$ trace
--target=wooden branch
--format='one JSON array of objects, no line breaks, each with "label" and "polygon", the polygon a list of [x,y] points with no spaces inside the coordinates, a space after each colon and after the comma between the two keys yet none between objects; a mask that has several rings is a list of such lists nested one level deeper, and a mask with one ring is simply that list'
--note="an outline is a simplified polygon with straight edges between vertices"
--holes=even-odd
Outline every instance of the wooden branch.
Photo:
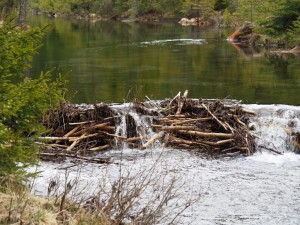
[{"label": "wooden branch", "polygon": [[184,96],[183,94],[182,98],[179,99],[177,113],[176,111],[176,115],[180,115],[184,104],[186,102],[187,94],[188,96],[188,91],[187,89],[184,93]]},{"label": "wooden branch", "polygon": [[198,122],[207,121],[213,119],[210,117],[206,117],[208,118],[201,118],[193,119],[189,119],[181,121],[176,122],[171,125],[177,126],[175,125],[181,125],[187,123],[194,123]]},{"label": "wooden branch", "polygon": [[181,144],[193,145],[196,143],[192,141],[191,141],[176,137],[172,136],[169,138],[171,140],[168,142],[172,142],[178,144],[183,143]]},{"label": "wooden branch", "polygon": [[87,135],[85,132],[84,134],[79,137],[69,137],[69,141],[73,142],[80,141],[84,139],[89,139],[87,138],[95,137],[99,135],[99,133],[95,133]]},{"label": "wooden branch", "polygon": [[69,123],[69,125],[82,125],[95,122],[96,121],[83,121],[83,122]]},{"label": "wooden branch", "polygon": [[100,128],[102,129],[100,130],[108,131],[112,132],[115,131],[115,126],[105,126]]},{"label": "wooden branch", "polygon": [[89,149],[91,151],[99,151],[108,149],[110,146],[111,145],[106,145],[102,146],[99,146]]},{"label": "wooden branch", "polygon": [[258,113],[249,109],[244,108],[240,109],[242,110],[242,112],[256,116],[258,116]]},{"label": "wooden branch", "polygon": [[178,115],[168,115],[167,118],[172,119],[185,118],[186,118],[186,115],[180,114],[176,114]]},{"label": "wooden branch", "polygon": [[176,98],[180,97],[181,93],[182,92],[178,92],[178,93],[169,103],[167,108],[171,108],[170,107],[172,103]]},{"label": "wooden branch", "polygon": [[220,121],[209,109],[206,105],[202,103],[202,105],[213,118],[227,131],[228,129],[225,125],[225,124]]},{"label": "wooden branch", "polygon": [[125,140],[126,138],[126,137],[113,134],[103,131],[99,131],[98,133],[105,134],[105,135],[117,138],[121,140]]},{"label": "wooden branch", "polygon": [[108,117],[102,120],[104,120],[104,121],[113,119],[123,117],[121,116],[115,116],[111,117]]},{"label": "wooden branch", "polygon": [[235,115],[233,115],[233,118],[241,125],[246,128],[247,127],[245,123],[244,123]]},{"label": "wooden branch", "polygon": [[83,135],[75,140],[74,141],[74,142],[65,150],[70,151],[80,142],[81,138],[83,138],[85,136],[85,132]]},{"label": "wooden branch", "polygon": [[47,148],[49,146],[50,147],[57,148],[61,148],[65,149],[69,147],[67,145],[55,144],[46,144]]},{"label": "wooden branch", "polygon": [[80,126],[78,126],[74,128],[73,129],[63,136],[64,137],[69,137],[70,136],[78,130]]},{"label": "wooden branch", "polygon": [[194,130],[198,129],[197,127],[193,126],[164,126],[160,129],[163,130]]},{"label": "wooden branch", "polygon": [[139,141],[143,139],[143,137],[141,136],[137,137],[133,137],[125,139],[124,141],[127,142]]},{"label": "wooden branch", "polygon": [[141,146],[140,150],[144,150],[145,149],[151,145],[158,139],[162,137],[165,133],[164,131],[160,131],[160,132],[156,134],[146,143],[142,146]]},{"label": "wooden branch", "polygon": [[95,125],[88,127],[85,128],[73,134],[76,135],[74,136],[80,135],[89,131],[99,129],[107,126],[111,123],[110,122],[107,122],[103,123]]},{"label": "wooden branch", "polygon": [[69,137],[39,137],[39,139],[46,141],[54,141],[58,140],[61,141],[65,140],[69,140]]},{"label": "wooden branch", "polygon": [[233,134],[223,133],[209,133],[197,131],[191,131],[181,130],[176,131],[183,134],[193,135],[194,136],[208,138],[223,138],[227,139],[228,138],[232,138],[233,136]]},{"label": "wooden branch", "polygon": [[280,155],[284,154],[283,153],[271,148],[269,148],[265,146],[260,145],[257,147],[262,148],[263,148],[270,151]]},{"label": "wooden branch", "polygon": [[218,146],[230,143],[234,141],[234,139],[226,139],[228,140],[223,140],[215,142],[205,141],[201,141],[201,143],[207,144],[207,145]]},{"label": "wooden branch", "polygon": [[111,162],[110,158],[92,158],[84,157],[72,154],[64,153],[38,153],[37,155],[41,157],[42,156],[55,158],[53,157],[66,157],[79,159],[91,162],[98,163],[111,163]]}]

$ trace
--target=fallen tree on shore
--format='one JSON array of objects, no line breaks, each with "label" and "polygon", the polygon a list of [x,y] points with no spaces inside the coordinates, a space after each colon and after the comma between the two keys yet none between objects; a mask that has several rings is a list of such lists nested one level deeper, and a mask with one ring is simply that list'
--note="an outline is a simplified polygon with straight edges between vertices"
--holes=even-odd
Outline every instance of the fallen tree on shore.
[{"label": "fallen tree on shore", "polygon": [[[60,108],[48,111],[44,118],[44,122],[49,131],[46,136],[40,138],[44,146],[43,150],[40,154],[41,158],[47,159],[55,157],[63,158],[66,157],[79,157],[86,160],[91,159],[84,156],[97,152],[114,149],[118,149],[125,145],[129,147],[141,150],[149,149],[153,144],[158,142],[161,147],[167,147],[186,150],[196,152],[203,156],[217,158],[228,156],[251,155],[256,151],[255,146],[255,137],[248,128],[249,118],[257,114],[244,108],[234,101],[216,100],[194,99],[187,98],[187,90],[181,97],[179,92],[174,98],[160,101],[148,101],[144,102],[134,101],[130,104],[130,111],[135,113],[140,117],[147,117],[149,122],[149,131],[145,131],[152,134],[147,137],[141,135],[137,126],[137,122],[128,110],[117,110],[113,105],[101,104],[84,107],[67,103],[62,104]],[[122,120],[125,121],[125,132],[121,133],[118,128]]]}]

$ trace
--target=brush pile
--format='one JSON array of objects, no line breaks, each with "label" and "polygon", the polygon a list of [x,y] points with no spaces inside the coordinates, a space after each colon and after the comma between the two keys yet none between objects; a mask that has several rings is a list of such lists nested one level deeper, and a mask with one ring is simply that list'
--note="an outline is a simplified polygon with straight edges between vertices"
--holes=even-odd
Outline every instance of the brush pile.
[{"label": "brush pile", "polygon": [[[46,142],[44,150],[41,154],[48,157],[62,155],[82,158],[94,152],[113,149],[118,149],[125,145],[142,150],[147,149],[155,143],[159,142],[161,146],[180,149],[184,149],[198,153],[204,156],[218,158],[227,156],[250,155],[255,152],[255,137],[248,129],[249,118],[256,115],[256,113],[245,109],[235,102],[231,101],[196,99],[191,99],[187,98],[187,90],[182,97],[180,93],[172,99],[168,99],[161,101],[153,101],[141,102],[135,101],[130,104],[130,110],[125,110],[117,109],[112,105],[101,104],[87,107],[82,107],[65,103],[58,109],[48,111],[44,118],[44,122],[49,131],[47,135],[41,138]],[[144,137],[139,130],[140,128],[130,112],[133,112],[140,117],[148,118],[150,132],[143,133],[155,133],[150,137]],[[117,128],[120,124],[124,120],[126,125],[122,132]]]}]

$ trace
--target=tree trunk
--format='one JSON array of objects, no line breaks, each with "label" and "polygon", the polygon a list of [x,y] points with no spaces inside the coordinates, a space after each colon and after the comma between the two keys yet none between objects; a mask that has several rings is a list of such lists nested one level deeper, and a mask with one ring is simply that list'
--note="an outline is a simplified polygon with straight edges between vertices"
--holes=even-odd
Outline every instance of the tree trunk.
[{"label": "tree trunk", "polygon": [[27,4],[27,0],[20,0],[19,3],[20,4],[19,9],[19,13],[18,24],[21,25],[25,25],[26,21],[26,12]]}]

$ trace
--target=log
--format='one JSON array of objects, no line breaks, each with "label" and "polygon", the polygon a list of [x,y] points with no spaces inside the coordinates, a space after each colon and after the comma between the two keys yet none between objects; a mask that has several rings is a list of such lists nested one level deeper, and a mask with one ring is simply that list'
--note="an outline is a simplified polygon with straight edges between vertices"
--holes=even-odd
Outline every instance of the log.
[{"label": "log", "polygon": [[176,114],[178,115],[168,115],[167,118],[172,119],[185,118],[186,118],[186,115],[180,114]]},{"label": "log", "polygon": [[230,143],[234,141],[234,139],[226,139],[228,140],[224,140],[215,142],[206,141],[202,141],[200,142],[208,145],[217,146],[218,146]]},{"label": "log", "polygon": [[223,133],[211,133],[196,131],[191,131],[181,130],[176,131],[183,134],[193,135],[194,136],[206,138],[223,138],[227,139],[228,138],[232,138],[233,136],[233,134]]},{"label": "log", "polygon": [[85,128],[73,134],[76,136],[76,135],[80,135],[89,131],[98,129],[103,128],[109,125],[110,123],[111,122],[107,122],[99,124],[98,124],[88,127]]},{"label": "log", "polygon": [[160,131],[160,132],[156,134],[142,146],[141,145],[140,150],[144,150],[151,145],[158,139],[162,137],[165,133],[164,131]]},{"label": "log", "polygon": [[79,137],[69,137],[69,141],[73,142],[80,141],[84,139],[88,139],[89,138],[98,136],[100,133],[95,133],[87,135],[85,132],[84,134]]},{"label": "log", "polygon": [[99,146],[92,148],[88,149],[91,151],[99,151],[108,149],[110,146],[111,145],[105,145],[103,146]]},{"label": "log", "polygon": [[188,123],[193,123],[207,121],[212,119],[211,117],[207,117],[205,118],[189,119],[181,121],[176,122],[171,125],[175,125],[174,126],[183,124]]},{"label": "log", "polygon": [[69,125],[82,125],[92,123],[96,121],[83,121],[83,122],[69,123]]},{"label": "log", "polygon": [[79,129],[79,126],[78,126],[74,128],[73,129],[63,136],[64,137],[68,137],[72,135],[74,133]]},{"label": "log", "polygon": [[248,109],[242,108],[242,112],[256,116],[258,116],[258,113],[254,111]]},{"label": "log", "polygon": [[172,136],[168,138],[171,140],[168,142],[174,142],[172,143],[180,144],[180,143],[189,145],[193,145],[196,143],[193,141],[191,141],[176,137]]},{"label": "log", "polygon": [[142,140],[143,137],[139,136],[140,137],[133,137],[125,139],[124,141],[127,142],[139,141]]},{"label": "log", "polygon": [[169,131],[174,130],[197,130],[198,128],[194,126],[164,126],[160,129],[163,130],[171,130]]},{"label": "log", "polygon": [[70,151],[80,142],[81,138],[82,138],[87,134],[83,133],[85,134],[81,134],[83,135],[75,140],[74,141],[74,142],[65,150]]},{"label": "log", "polygon": [[61,157],[66,157],[79,159],[91,162],[98,163],[111,163],[111,158],[92,158],[84,157],[72,154],[62,153],[38,153],[37,155],[41,157],[41,156],[52,157],[52,158],[60,156]]}]

